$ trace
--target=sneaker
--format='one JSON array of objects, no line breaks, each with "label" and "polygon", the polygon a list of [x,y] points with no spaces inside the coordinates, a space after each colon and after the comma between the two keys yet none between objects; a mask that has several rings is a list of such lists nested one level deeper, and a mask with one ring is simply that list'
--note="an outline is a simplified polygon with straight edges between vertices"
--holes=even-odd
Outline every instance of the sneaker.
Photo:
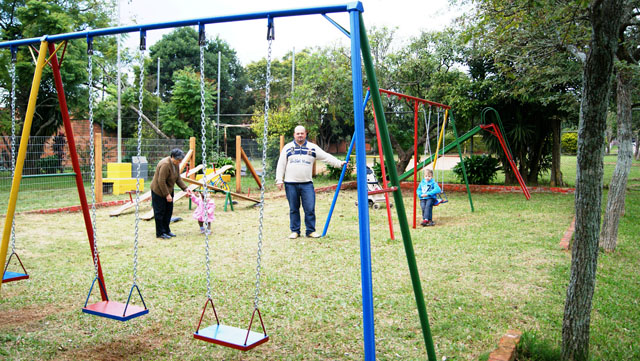
[{"label": "sneaker", "polygon": [[435,226],[435,222],[431,220],[430,219],[427,223],[427,226]]},{"label": "sneaker", "polygon": [[307,234],[307,237],[312,238],[320,238],[321,236],[320,234],[316,232],[311,232],[313,233]]},{"label": "sneaker", "polygon": [[296,232],[292,232],[289,236],[288,238],[291,239],[295,239],[299,237],[299,234]]},{"label": "sneaker", "polygon": [[427,226],[428,225],[428,221],[427,220],[423,220],[421,223],[422,226]]},{"label": "sneaker", "polygon": [[167,234],[163,234],[161,235],[156,238],[161,239],[169,239],[172,237]]}]

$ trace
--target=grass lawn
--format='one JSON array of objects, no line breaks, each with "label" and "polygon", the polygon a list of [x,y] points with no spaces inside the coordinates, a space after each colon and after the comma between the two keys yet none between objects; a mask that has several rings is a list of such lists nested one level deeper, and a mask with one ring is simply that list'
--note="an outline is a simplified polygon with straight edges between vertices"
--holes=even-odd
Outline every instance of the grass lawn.
[{"label": "grass lawn", "polygon": [[[0,359],[19,360],[363,360],[359,246],[355,191],[341,192],[327,238],[288,240],[287,202],[282,193],[270,192],[266,201],[260,307],[271,341],[245,353],[192,339],[206,296],[204,240],[186,202],[177,203],[174,214],[185,219],[171,226],[178,238],[155,240],[153,222],[141,222],[137,277],[150,314],[123,323],[81,313],[94,273],[81,213],[16,215],[18,251],[31,276],[30,280],[4,284],[0,293]],[[435,209],[436,226],[411,231],[438,360],[476,360],[492,350],[508,328],[531,332],[552,343],[559,343],[571,255],[557,246],[573,217],[574,195],[534,193],[528,202],[521,194],[473,194],[475,212],[471,213],[465,193],[448,194],[449,203]],[[640,166],[636,161],[632,171],[625,218],[621,222],[617,252],[600,255],[591,326],[591,350],[596,360],[640,360],[640,263],[640,222]],[[377,358],[381,360],[426,360],[426,355],[399,228],[395,223],[397,241],[390,241],[384,209],[371,212],[373,280]],[[212,296],[222,324],[243,328],[248,325],[253,303],[258,233],[258,210],[241,201],[232,212],[222,212],[223,198],[216,198],[218,208],[210,239]],[[110,298],[125,303],[132,280],[134,217],[131,212],[116,218],[108,217],[109,209],[99,209],[97,227],[99,247]],[[318,230],[322,230],[333,193],[320,193],[317,199]],[[410,215],[412,200],[407,192],[404,201]],[[202,324],[211,325],[214,317],[208,312]],[[613,166],[606,160],[607,173],[611,174]],[[98,301],[96,290],[90,300]]]}]

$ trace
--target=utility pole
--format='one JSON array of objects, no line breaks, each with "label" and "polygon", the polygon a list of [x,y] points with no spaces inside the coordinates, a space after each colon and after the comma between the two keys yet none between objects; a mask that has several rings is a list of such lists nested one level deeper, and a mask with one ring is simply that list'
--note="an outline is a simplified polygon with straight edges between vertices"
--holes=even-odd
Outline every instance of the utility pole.
[{"label": "utility pole", "polygon": [[[158,100],[160,100],[160,57],[158,57],[157,64],[157,92],[156,94],[158,98]],[[156,127],[160,128],[159,127],[159,109],[161,101],[158,104],[157,110],[156,123]]]},{"label": "utility pole", "polygon": [[[121,163],[122,159],[121,136],[121,77],[121,36],[119,33],[116,37],[117,41],[117,162]],[[118,0],[118,9],[117,13],[118,21],[118,26],[122,25],[121,24],[121,11],[120,0]]]},{"label": "utility pole", "polygon": [[219,50],[218,55],[218,63],[217,86],[217,121],[216,119],[217,127],[216,140],[217,152],[220,153],[219,137],[220,125],[220,109],[221,95],[220,91],[221,71],[221,53]]},{"label": "utility pole", "polygon": [[292,71],[291,90],[291,94],[293,95],[294,90],[295,74],[295,47],[293,47],[292,54]]}]

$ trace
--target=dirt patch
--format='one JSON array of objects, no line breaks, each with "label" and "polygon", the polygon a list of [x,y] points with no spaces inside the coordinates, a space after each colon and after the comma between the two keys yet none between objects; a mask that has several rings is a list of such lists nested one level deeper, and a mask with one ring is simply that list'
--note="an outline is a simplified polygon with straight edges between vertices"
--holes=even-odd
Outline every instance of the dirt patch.
[{"label": "dirt patch", "polygon": [[7,310],[0,313],[0,329],[18,326],[28,326],[38,322],[48,316],[61,312],[63,309],[51,306],[43,306],[41,307],[30,307],[12,310]]},{"label": "dirt patch", "polygon": [[155,349],[160,349],[164,344],[166,340],[161,336],[162,334],[160,328],[158,325],[144,330],[140,334],[129,337],[120,338],[91,347],[87,348],[70,350],[69,352],[62,352],[57,355],[57,359],[64,360],[89,360],[116,361],[136,359],[142,359],[144,355]]}]

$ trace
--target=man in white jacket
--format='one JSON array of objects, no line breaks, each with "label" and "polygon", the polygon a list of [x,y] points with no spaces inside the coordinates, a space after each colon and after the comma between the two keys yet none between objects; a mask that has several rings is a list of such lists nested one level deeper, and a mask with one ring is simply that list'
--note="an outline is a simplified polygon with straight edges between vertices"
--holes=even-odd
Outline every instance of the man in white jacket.
[{"label": "man in white jacket", "polygon": [[287,144],[282,149],[278,162],[276,172],[276,184],[279,190],[284,188],[289,204],[290,229],[292,233],[288,237],[292,239],[299,238],[301,228],[300,205],[302,205],[305,215],[306,237],[317,238],[321,236],[315,230],[315,192],[312,179],[312,168],[315,160],[325,161],[335,167],[342,167],[346,162],[338,159],[323,150],[318,146],[306,140],[307,134],[306,129],[302,126],[297,126],[294,131],[294,141]]}]

